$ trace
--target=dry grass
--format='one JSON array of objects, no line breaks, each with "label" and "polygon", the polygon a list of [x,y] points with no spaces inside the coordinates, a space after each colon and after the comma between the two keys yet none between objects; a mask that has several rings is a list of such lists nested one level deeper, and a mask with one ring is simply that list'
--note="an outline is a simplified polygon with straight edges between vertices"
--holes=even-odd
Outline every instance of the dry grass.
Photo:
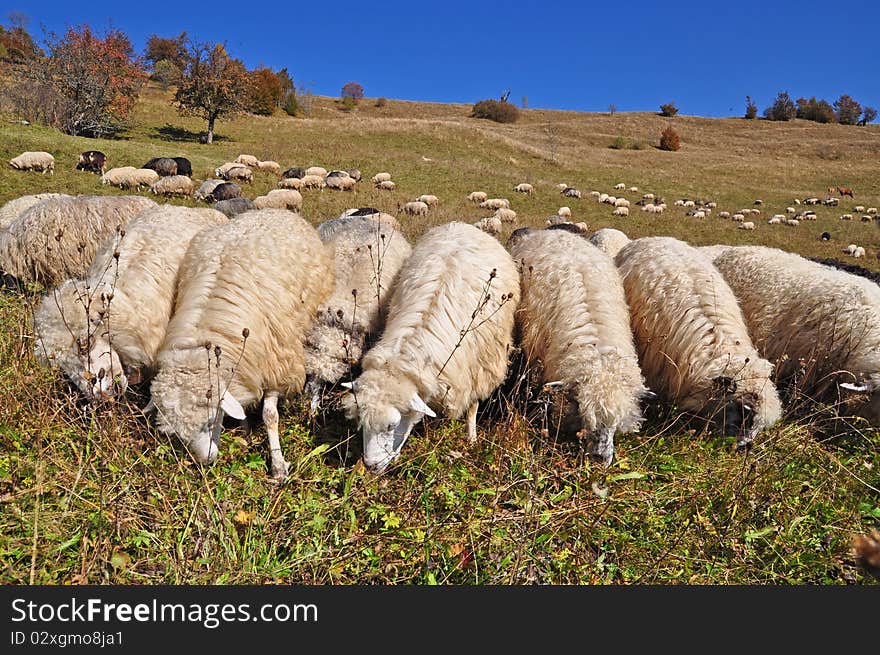
[{"label": "dry grass", "polygon": [[[580,444],[541,438],[541,398],[529,405],[500,396],[480,416],[480,442],[469,448],[461,422],[433,420],[417,428],[392,471],[378,479],[364,474],[358,462],[359,436],[332,408],[315,420],[295,401],[282,414],[282,445],[293,467],[290,482],[280,488],[268,482],[263,428],[249,434],[231,424],[224,435],[220,461],[211,468],[196,467],[176,444],[157,433],[138,411],[147,400],[135,390],[125,404],[111,410],[81,404],[65,383],[33,362],[28,324],[30,298],[0,295],[0,569],[5,583],[503,583],[681,583],[800,584],[869,583],[850,553],[850,538],[880,525],[880,433],[861,424],[841,425],[826,412],[793,415],[760,439],[749,455],[734,454],[732,439],[714,437],[684,424],[674,410],[654,409],[643,433],[619,439],[616,463],[606,471],[587,460]],[[438,195],[441,205],[425,219],[401,218],[406,235],[413,240],[432,225],[451,220],[474,221],[487,213],[464,199],[474,189],[510,199],[520,225],[539,225],[562,204],[593,228],[616,227],[633,236],[667,233],[696,243],[764,243],[812,256],[842,258],[841,248],[851,242],[865,246],[869,255],[861,264],[876,270],[880,230],[870,224],[837,219],[854,205],[880,206],[875,174],[880,148],[879,126],[858,127],[619,113],[604,115],[526,109],[515,126],[468,119],[469,106],[365,100],[351,113],[340,112],[331,98],[315,98],[313,118],[245,117],[218,124],[219,141],[210,147],[196,142],[203,124],[175,114],[167,91],[148,86],[123,139],[100,141],[69,137],[39,126],[0,124],[0,158],[6,160],[25,150],[48,150],[57,156],[54,177],[0,169],[0,201],[35,192],[120,193],[73,169],[79,151],[100,148],[115,165],[139,165],[154,155],[183,155],[192,159],[197,180],[242,152],[290,165],[360,168],[365,179],[354,193],[305,191],[304,215],[315,224],[350,206],[375,206],[397,214],[398,206],[424,192]],[[670,204],[678,197],[713,199],[730,212],[763,198],[762,219],[782,211],[796,197],[819,196],[837,184],[856,188],[856,198],[836,208],[816,207],[819,219],[791,229],[757,220],[754,233],[717,218],[695,221]],[[611,217],[612,208],[585,197],[589,189],[610,192],[617,181],[648,191],[665,196],[671,209],[657,218],[635,210],[628,219]],[[661,129],[671,122],[682,137],[682,149],[674,154],[655,149]],[[380,169],[390,171],[398,185],[395,192],[375,192],[368,178]],[[274,186],[274,177],[260,172],[245,194],[252,198]],[[562,180],[584,191],[584,200],[562,198],[553,186]],[[639,150],[609,148],[619,135],[646,146]],[[532,197],[511,191],[519,181],[536,185]],[[817,237],[827,229],[835,238],[826,244]]]}]

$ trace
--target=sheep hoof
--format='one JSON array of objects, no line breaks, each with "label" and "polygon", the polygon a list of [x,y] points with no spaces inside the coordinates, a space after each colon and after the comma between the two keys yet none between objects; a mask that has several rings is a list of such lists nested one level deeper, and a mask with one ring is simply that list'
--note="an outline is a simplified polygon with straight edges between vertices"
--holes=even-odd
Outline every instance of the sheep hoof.
[{"label": "sheep hoof", "polygon": [[275,483],[282,484],[285,482],[289,475],[289,462],[282,459],[279,461],[272,461],[271,474],[272,479]]},{"label": "sheep hoof", "polygon": [[753,440],[750,438],[746,438],[744,439],[738,440],[736,447],[736,452],[744,452],[747,454],[750,452],[753,446]]}]

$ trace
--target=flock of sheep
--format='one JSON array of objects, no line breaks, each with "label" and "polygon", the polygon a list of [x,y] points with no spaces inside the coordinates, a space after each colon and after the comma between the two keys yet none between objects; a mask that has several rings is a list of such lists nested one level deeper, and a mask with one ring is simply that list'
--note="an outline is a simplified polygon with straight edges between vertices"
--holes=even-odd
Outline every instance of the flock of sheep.
[{"label": "flock of sheep", "polygon": [[[593,454],[607,466],[613,461],[615,437],[640,429],[644,402],[652,397],[706,420],[747,448],[758,434],[781,419],[783,409],[777,387],[796,377],[802,391],[824,401],[846,396],[848,412],[880,425],[880,287],[875,283],[780,250],[756,246],[694,246],[670,237],[629,238],[620,230],[604,229],[591,234],[561,209],[545,229],[519,228],[502,244],[487,226],[455,222],[435,226],[410,245],[393,216],[371,208],[354,208],[313,228],[299,213],[300,203],[254,203],[231,212],[160,204],[141,196],[75,196],[44,194],[19,198],[0,207],[0,271],[21,283],[40,282],[46,289],[33,317],[34,351],[40,362],[59,369],[89,398],[113,400],[135,382],[150,380],[149,412],[161,432],[178,437],[199,462],[212,463],[218,455],[224,415],[244,420],[246,409],[260,405],[268,434],[272,478],[284,480],[288,472],[279,439],[278,401],[305,391],[316,409],[326,387],[339,384],[349,389],[342,403],[346,415],[362,429],[364,466],[379,473],[398,457],[412,429],[425,416],[466,417],[469,441],[477,439],[477,409],[508,377],[510,360],[519,348],[541,384],[554,389],[554,429],[587,438]],[[496,212],[491,218],[513,222],[508,201],[474,191],[468,199]],[[360,178],[359,170],[336,175],[298,169],[287,180]],[[427,194],[403,207],[402,212],[421,216],[440,200]],[[237,180],[234,165],[216,173]],[[521,183],[513,191],[532,194],[534,187]],[[378,174],[374,185],[390,182],[390,175]],[[666,205],[645,197],[643,207]],[[581,197],[565,184],[564,197]],[[241,162],[249,170],[262,162]]]}]

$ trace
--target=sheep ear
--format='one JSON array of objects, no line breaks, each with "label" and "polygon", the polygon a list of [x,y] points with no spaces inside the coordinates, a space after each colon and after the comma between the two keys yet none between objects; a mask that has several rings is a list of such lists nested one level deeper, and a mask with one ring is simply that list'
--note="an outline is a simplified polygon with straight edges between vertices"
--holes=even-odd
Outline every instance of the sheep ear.
[{"label": "sheep ear", "polygon": [[241,420],[245,420],[245,413],[243,408],[239,402],[230,394],[225,390],[221,398],[220,405],[221,409],[228,415],[236,419]]},{"label": "sheep ear", "polygon": [[421,413],[431,417],[436,417],[436,414],[416,392],[410,402],[410,408]]},{"label": "sheep ear", "polygon": [[852,391],[861,392],[869,391],[871,386],[867,385],[857,385],[850,383],[841,383],[840,385],[841,387]]},{"label": "sheep ear", "polygon": [[641,397],[646,400],[654,400],[658,397],[656,393],[648,389],[644,389],[646,390],[643,392]]},{"label": "sheep ear", "polygon": [[141,411],[145,416],[149,414],[157,409],[156,404],[153,398],[151,397],[146,407]]}]

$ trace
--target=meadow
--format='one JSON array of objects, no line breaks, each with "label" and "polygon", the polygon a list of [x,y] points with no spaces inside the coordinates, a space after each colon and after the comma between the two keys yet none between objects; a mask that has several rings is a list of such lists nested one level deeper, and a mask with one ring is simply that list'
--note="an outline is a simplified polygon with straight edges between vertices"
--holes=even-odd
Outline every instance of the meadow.
[{"label": "meadow", "polygon": [[[81,401],[62,378],[35,363],[30,318],[37,296],[0,293],[0,581],[9,584],[264,584],[876,584],[857,566],[850,549],[852,537],[880,526],[880,431],[791,393],[785,420],[759,436],[749,453],[735,453],[733,437],[719,437],[683,420],[673,407],[651,406],[642,432],[618,438],[615,462],[607,470],[589,459],[581,442],[549,440],[542,432],[543,399],[524,406],[502,391],[480,412],[478,443],[469,447],[464,422],[430,418],[417,426],[396,463],[383,476],[368,475],[359,461],[360,433],[335,409],[332,396],[321,413],[310,417],[306,401],[293,398],[282,409],[282,445],[292,471],[285,485],[272,484],[267,471],[265,433],[258,419],[252,432],[230,421],[215,466],[201,467],[141,414],[149,390],[138,386],[116,408],[94,407]],[[374,206],[398,216],[411,243],[431,226],[456,219],[472,222],[489,213],[464,199],[473,189],[509,199],[519,218],[498,237],[504,241],[515,226],[539,226],[563,204],[592,230],[614,226],[631,236],[671,235],[695,244],[760,244],[880,270],[880,231],[875,223],[838,219],[856,205],[880,207],[880,125],[863,127],[632,113],[597,114],[529,109],[512,126],[468,118],[471,106],[363,99],[352,113],[340,111],[334,99],[317,97],[308,118],[242,116],[218,123],[215,144],[200,144],[201,121],[179,116],[170,104],[171,92],[152,84],[143,89],[128,130],[113,140],[77,138],[0,114],[0,161],[26,150],[48,150],[57,158],[55,175],[24,173],[0,166],[0,204],[20,195],[50,191],[87,194],[123,193],[74,168],[79,153],[93,148],[108,153],[109,166],[140,165],[155,156],[186,156],[192,161],[194,181],[211,178],[215,167],[243,152],[290,166],[360,169],[365,177],[354,192],[304,191],[303,215],[315,225],[350,207]],[[624,194],[634,203],[645,191],[664,196],[670,209],[652,216],[632,207],[630,217],[617,217],[589,196],[590,189],[611,193],[619,181],[640,191]],[[763,200],[754,232],[715,217],[697,221],[671,203],[680,198],[713,200],[730,213]],[[817,220],[790,227],[765,222],[799,198],[826,197],[827,188],[839,185],[856,190],[837,207],[816,206]],[[426,218],[405,218],[398,208],[424,192],[441,198]],[[681,134],[681,151],[658,150],[659,133],[669,123]],[[259,171],[244,193],[251,198],[276,186],[276,177]],[[390,171],[398,187],[392,192],[374,190],[368,178],[378,171]],[[583,199],[562,198],[555,185],[562,181],[583,191]],[[866,247],[867,257],[855,261],[841,252],[850,242]],[[511,191],[521,181],[536,186],[531,197]]]}]

